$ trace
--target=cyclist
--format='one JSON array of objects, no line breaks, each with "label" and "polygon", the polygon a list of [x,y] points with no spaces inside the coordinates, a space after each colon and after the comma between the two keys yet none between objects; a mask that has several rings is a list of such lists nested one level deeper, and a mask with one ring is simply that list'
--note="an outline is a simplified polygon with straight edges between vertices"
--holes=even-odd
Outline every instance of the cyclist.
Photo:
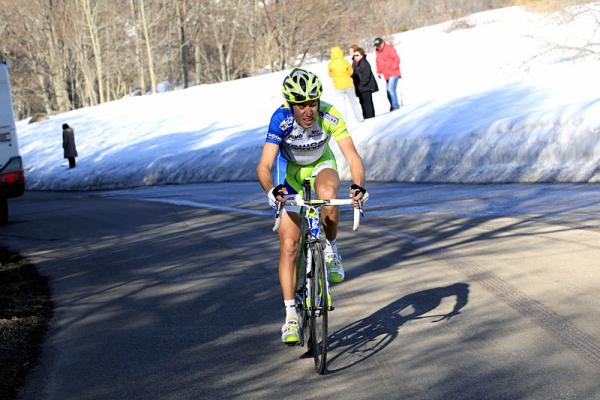
[{"label": "cyclist", "polygon": [[[277,209],[277,202],[284,202],[284,194],[301,193],[303,180],[310,177],[312,186],[320,199],[337,198],[340,184],[335,158],[328,144],[331,137],[335,139],[350,168],[353,183],[350,190],[350,197],[354,198],[356,207],[359,200],[366,201],[368,195],[364,187],[364,166],[340,113],[331,105],[321,100],[322,86],[318,76],[304,69],[294,68],[284,80],[282,90],[285,101],[274,113],[271,118],[266,139],[256,171],[259,182],[266,193],[271,207]],[[282,327],[282,341],[286,343],[298,342],[298,319],[294,299],[296,284],[295,264],[301,232],[299,208],[286,205],[281,214],[279,233],[280,244],[279,279],[283,294],[286,313],[286,320]],[[336,245],[337,228],[340,210],[336,207],[323,207],[321,217],[326,238],[324,251],[330,282],[336,283],[344,280],[344,272]]]}]

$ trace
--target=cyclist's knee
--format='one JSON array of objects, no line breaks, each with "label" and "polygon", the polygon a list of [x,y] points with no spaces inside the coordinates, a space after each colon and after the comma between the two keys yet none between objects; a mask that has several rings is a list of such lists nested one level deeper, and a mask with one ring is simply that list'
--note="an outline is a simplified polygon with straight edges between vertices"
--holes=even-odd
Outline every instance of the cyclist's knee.
[{"label": "cyclist's knee", "polygon": [[315,189],[317,196],[321,199],[331,199],[336,198],[338,193],[339,187],[339,180],[336,175],[327,176],[315,182]]},{"label": "cyclist's knee", "polygon": [[335,198],[340,185],[339,176],[336,170],[330,168],[326,168],[319,172],[316,176],[314,186],[318,196],[321,198],[327,198],[326,196],[333,196],[328,198]]},{"label": "cyclist's knee", "polygon": [[337,196],[338,189],[336,185],[324,185],[317,190],[317,194],[320,199],[335,199]]},{"label": "cyclist's knee", "polygon": [[293,238],[287,237],[283,238],[281,238],[280,243],[280,251],[282,256],[285,257],[295,257],[297,253],[299,245],[298,246],[298,241]]}]

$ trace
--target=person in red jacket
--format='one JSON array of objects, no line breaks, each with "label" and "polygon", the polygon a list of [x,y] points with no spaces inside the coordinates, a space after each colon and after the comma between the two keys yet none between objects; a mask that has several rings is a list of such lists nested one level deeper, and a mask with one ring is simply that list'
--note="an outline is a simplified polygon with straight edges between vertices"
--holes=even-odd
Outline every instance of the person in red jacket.
[{"label": "person in red jacket", "polygon": [[387,96],[390,103],[390,111],[396,110],[400,107],[396,90],[398,81],[401,77],[399,63],[400,65],[400,59],[394,47],[390,44],[385,42],[382,38],[379,37],[373,40],[373,44],[376,50],[376,67],[379,78],[383,77],[386,81]]}]

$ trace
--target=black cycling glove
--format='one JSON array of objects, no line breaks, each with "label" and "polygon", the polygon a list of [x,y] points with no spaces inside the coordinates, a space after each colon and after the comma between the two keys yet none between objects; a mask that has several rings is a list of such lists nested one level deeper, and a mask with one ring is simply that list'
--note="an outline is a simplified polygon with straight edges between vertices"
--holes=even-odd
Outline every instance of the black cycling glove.
[{"label": "black cycling glove", "polygon": [[276,186],[273,189],[268,192],[268,196],[269,204],[273,209],[278,209],[278,202],[276,199],[277,196],[284,196],[284,192],[282,190],[285,186],[281,184]]},{"label": "black cycling glove", "polygon": [[354,196],[358,195],[358,193],[363,193],[363,196],[367,191],[365,188],[353,183],[350,188],[350,189],[354,191]]}]

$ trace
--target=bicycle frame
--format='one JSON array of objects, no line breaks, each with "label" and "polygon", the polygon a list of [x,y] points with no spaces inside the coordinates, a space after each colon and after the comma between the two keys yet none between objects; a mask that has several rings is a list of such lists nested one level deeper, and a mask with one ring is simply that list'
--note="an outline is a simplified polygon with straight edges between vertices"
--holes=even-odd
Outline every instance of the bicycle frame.
[{"label": "bicycle frame", "polygon": [[[304,180],[304,191],[303,204],[300,210],[300,214],[302,218],[301,225],[301,235],[299,251],[297,263],[297,279],[296,290],[302,289],[302,285],[306,286],[306,294],[310,293],[311,287],[311,280],[306,278],[313,276],[312,265],[312,255],[311,246],[321,242],[320,217],[319,208],[320,202],[317,206],[312,206],[310,180]],[[312,308],[307,310],[310,316],[315,310]],[[329,282],[327,282],[327,289],[329,286]],[[305,260],[303,263],[303,255]],[[300,280],[301,276],[304,279]]]}]

